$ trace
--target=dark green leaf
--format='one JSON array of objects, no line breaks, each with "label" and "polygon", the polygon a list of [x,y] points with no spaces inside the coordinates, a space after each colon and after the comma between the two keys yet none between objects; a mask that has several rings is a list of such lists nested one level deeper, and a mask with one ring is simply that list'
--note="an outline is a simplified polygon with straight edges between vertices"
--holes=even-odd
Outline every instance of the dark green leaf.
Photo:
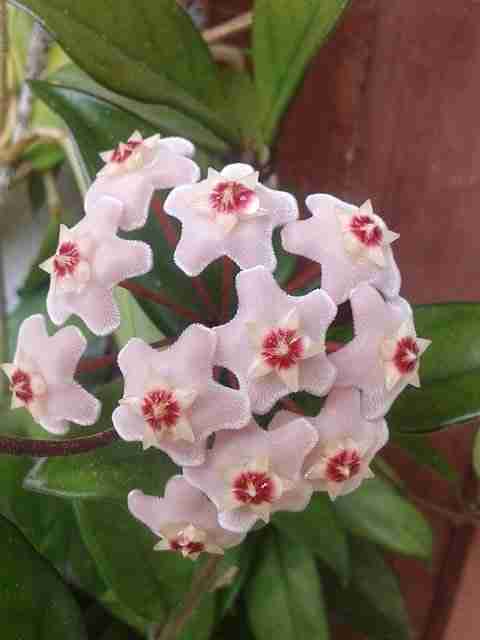
[{"label": "dark green leaf", "polygon": [[262,138],[259,119],[259,107],[257,89],[249,73],[245,71],[238,71],[230,69],[222,69],[222,76],[228,103],[230,116],[235,123],[239,132],[242,148],[254,151],[261,151],[262,143]]},{"label": "dark green leaf", "polygon": [[43,459],[36,464],[26,479],[25,486],[32,490],[47,494],[69,498],[108,498],[124,500],[129,491],[136,488],[153,495],[161,495],[167,480],[176,473],[177,468],[166,455],[156,450],[143,451],[140,443],[127,443],[122,441],[89,453],[76,455],[73,461],[67,457]]},{"label": "dark green leaf", "polygon": [[237,570],[231,583],[220,588],[218,592],[219,610],[220,618],[230,612],[236,603],[239,596],[244,586],[253,562],[255,551],[255,536],[250,534],[242,544],[225,552],[224,561],[220,575],[228,578],[230,572],[236,568]]},{"label": "dark green leaf", "polygon": [[86,640],[86,634],[78,607],[74,600],[56,573],[41,556],[36,553],[16,527],[4,518],[0,516],[0,535],[3,557],[0,566],[0,613],[2,620],[2,637],[6,640],[66,640]]},{"label": "dark green leaf", "polygon": [[349,554],[346,533],[336,514],[331,501],[327,495],[322,493],[317,493],[313,497],[308,507],[302,512],[297,513],[289,512],[276,513],[272,523],[293,540],[295,544],[303,544],[337,574],[343,583],[348,583],[350,573]]},{"label": "dark green leaf", "polygon": [[405,451],[419,464],[430,468],[438,473],[451,483],[458,483],[460,479],[459,473],[450,464],[440,451],[433,447],[428,441],[426,436],[412,435],[392,432],[392,442],[398,445]]},{"label": "dark green leaf", "polygon": [[51,143],[36,143],[25,151],[22,157],[22,160],[29,162],[35,171],[43,172],[51,170],[64,160],[64,153],[61,146],[59,144]]},{"label": "dark green leaf", "polygon": [[276,530],[270,528],[261,542],[261,547],[258,551],[256,566],[247,586],[245,594],[250,625],[256,640],[271,640],[276,637],[285,640],[322,640],[328,638],[328,629],[321,585],[313,557],[303,545],[292,544],[290,538],[284,537]]},{"label": "dark green leaf", "polygon": [[371,640],[407,640],[410,636],[409,623],[403,600],[396,577],[376,548],[362,540],[353,540],[351,545],[353,568],[352,579],[348,587],[344,588],[332,577],[325,580],[325,588],[328,605],[339,620],[351,626],[357,631],[364,633]]},{"label": "dark green leaf", "polygon": [[476,473],[479,478],[480,476],[480,429],[476,435],[474,443],[473,454],[473,466]]},{"label": "dark green leaf", "polygon": [[273,244],[277,258],[277,267],[274,274],[276,280],[280,286],[285,286],[292,276],[295,271],[297,261],[297,257],[294,255],[286,252],[283,248],[280,237],[280,230],[276,228],[273,238]]},{"label": "dark green leaf", "polygon": [[367,539],[393,551],[426,559],[431,558],[432,548],[432,534],[431,529],[427,521],[413,505],[400,495],[398,491],[381,479],[377,477],[370,480],[364,481],[360,488],[349,494],[338,498],[335,502],[335,509],[340,519],[349,530],[354,534]]},{"label": "dark green leaf", "polygon": [[253,29],[253,53],[257,91],[261,99],[262,129],[266,142],[270,144],[280,120],[295,90],[302,79],[306,66],[330,32],[347,4],[348,0],[265,0],[256,0]]},{"label": "dark green leaf", "polygon": [[74,61],[101,84],[119,93],[145,102],[162,103],[176,107],[208,124],[222,135],[232,136],[232,131],[210,107],[223,109],[225,105],[221,84],[207,46],[176,0],[138,0],[134,3],[115,0],[109,0],[99,3],[95,0],[83,0],[79,3],[73,3],[69,0],[22,0],[22,4],[39,17]]},{"label": "dark green leaf", "polygon": [[58,218],[50,217],[38,255],[33,264],[25,282],[20,292],[21,296],[30,293],[43,286],[47,285],[49,281],[49,275],[44,271],[39,268],[39,265],[50,257],[55,253],[58,242],[58,238],[60,221]]}]

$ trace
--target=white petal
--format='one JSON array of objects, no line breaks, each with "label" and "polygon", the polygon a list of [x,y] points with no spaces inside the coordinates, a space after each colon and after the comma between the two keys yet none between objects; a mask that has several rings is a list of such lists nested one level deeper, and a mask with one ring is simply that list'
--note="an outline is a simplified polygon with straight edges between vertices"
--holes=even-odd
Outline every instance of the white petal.
[{"label": "white petal", "polygon": [[275,370],[277,374],[291,392],[297,392],[299,389],[299,365],[293,365],[287,368],[278,368]]}]

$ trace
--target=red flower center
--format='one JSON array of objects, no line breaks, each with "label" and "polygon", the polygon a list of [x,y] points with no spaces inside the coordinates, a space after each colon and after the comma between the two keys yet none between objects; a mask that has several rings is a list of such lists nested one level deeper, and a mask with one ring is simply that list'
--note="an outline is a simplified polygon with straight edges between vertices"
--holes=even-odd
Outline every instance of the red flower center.
[{"label": "red flower center", "polygon": [[397,342],[396,349],[393,360],[398,370],[403,374],[411,373],[415,368],[417,363],[420,351],[416,341],[413,337],[406,337],[401,339]]},{"label": "red flower center", "polygon": [[185,554],[190,555],[202,553],[205,549],[205,545],[203,543],[190,541],[181,534],[177,538],[171,539],[169,542],[171,550],[181,552]]},{"label": "red flower center", "polygon": [[29,374],[19,369],[17,369],[13,374],[10,383],[10,390],[18,399],[27,404],[33,400],[34,394],[31,385],[31,380]]},{"label": "red flower center", "polygon": [[181,413],[181,408],[177,401],[173,392],[161,389],[148,392],[143,399],[142,408],[142,412],[145,419],[150,426],[155,431],[160,431],[163,429],[172,429],[176,424]]},{"label": "red flower center", "polygon": [[130,140],[125,143],[117,146],[112,155],[110,162],[118,163],[122,163],[128,159],[132,154],[135,149],[142,144],[141,141],[135,140]]},{"label": "red flower center", "polygon": [[209,196],[209,202],[214,211],[220,214],[236,214],[241,213],[247,209],[256,197],[254,191],[246,187],[242,184],[234,181],[226,181],[218,183]]},{"label": "red flower center", "polygon": [[271,368],[287,369],[295,365],[302,356],[304,352],[304,347],[302,339],[295,330],[279,328],[270,330],[263,340],[261,355]]},{"label": "red flower center", "polygon": [[57,277],[64,277],[67,275],[72,275],[80,261],[80,253],[78,248],[72,241],[67,241],[60,244],[55,255],[53,263],[54,265],[54,272]]},{"label": "red flower center", "polygon": [[350,222],[350,231],[366,246],[370,247],[381,246],[383,239],[383,232],[379,225],[368,215],[355,215]]},{"label": "red flower center", "polygon": [[274,487],[271,478],[264,472],[247,471],[242,473],[234,480],[232,490],[235,497],[238,501],[247,504],[253,504],[257,505],[265,502],[270,503],[273,501],[274,493]]},{"label": "red flower center", "polygon": [[330,458],[328,461],[325,474],[328,481],[335,482],[343,482],[356,475],[359,471],[361,462],[360,457],[357,451],[345,449]]}]

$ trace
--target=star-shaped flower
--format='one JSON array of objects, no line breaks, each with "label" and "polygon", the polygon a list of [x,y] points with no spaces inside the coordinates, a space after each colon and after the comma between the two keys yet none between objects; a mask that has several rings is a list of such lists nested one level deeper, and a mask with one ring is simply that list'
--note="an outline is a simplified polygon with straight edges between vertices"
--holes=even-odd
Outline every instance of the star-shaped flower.
[{"label": "star-shaped flower", "polygon": [[291,223],[282,232],[282,242],[285,249],[290,252],[301,255],[321,264],[322,268],[322,286],[337,304],[345,302],[354,288],[360,283],[367,282],[379,289],[388,298],[398,297],[401,281],[399,271],[394,259],[390,244],[400,236],[389,230],[382,219],[373,212],[370,199],[358,208],[327,194],[314,194],[307,197],[306,204],[314,216],[308,219]]},{"label": "star-shaped flower", "polygon": [[[318,443],[306,458],[303,468],[305,478],[310,481],[315,491],[327,491],[331,499],[351,492],[358,488],[364,479],[374,477],[369,466],[376,453],[387,443],[389,434],[385,420],[368,421],[361,415],[360,392],[352,388],[335,388],[330,393],[319,415],[307,420],[316,429],[318,436]],[[298,415],[285,411],[281,411],[276,414],[269,427],[272,430],[297,419]]]},{"label": "star-shaped flower", "polygon": [[266,414],[281,397],[295,391],[304,390],[319,396],[326,394],[332,385],[335,377],[335,370],[325,353],[325,336],[328,326],[336,316],[336,306],[324,291],[317,290],[304,296],[288,296],[278,285],[270,272],[262,266],[239,273],[236,280],[239,302],[237,314],[230,322],[214,329],[218,336],[217,363],[231,370],[238,377],[241,386],[247,385],[253,412]]},{"label": "star-shaped flower", "polygon": [[57,434],[66,434],[69,429],[69,421],[82,425],[91,425],[98,419],[101,405],[99,401],[74,381],[73,377],[78,363],[86,347],[86,340],[78,329],[70,326],[61,329],[49,338],[46,328],[45,321],[42,315],[33,315],[23,321],[18,332],[17,347],[13,362],[0,365],[9,379],[12,394],[11,409],[23,407],[30,412],[34,420],[50,433]]},{"label": "star-shaped flower", "polygon": [[100,154],[106,165],[99,171],[96,179],[87,192],[85,200],[86,215],[97,216],[100,212],[94,208],[100,197],[107,195],[118,199],[124,207],[119,223],[120,229],[128,231],[142,227],[147,220],[151,198],[155,189],[167,189],[180,185],[197,181],[200,176],[200,169],[190,158],[195,152],[194,146],[186,139],[175,137],[161,138],[159,134],[144,139],[137,130],[130,137],[126,143],[120,143],[116,148]]},{"label": "star-shaped flower", "polygon": [[151,529],[153,533],[161,538],[154,550],[178,552],[184,557],[195,561],[202,552],[213,554],[223,554],[225,549],[238,545],[243,540],[244,535],[226,531],[219,526],[215,507],[202,492],[192,486],[181,476],[174,476],[168,482],[165,488],[165,497],[161,498],[147,495],[138,490],[130,491],[128,498],[128,506],[131,513],[139,520]]},{"label": "star-shaped flower", "polygon": [[47,299],[47,307],[50,317],[55,324],[62,325],[72,313],[78,315],[93,333],[106,336],[119,326],[120,320],[119,312],[113,296],[113,288],[122,280],[147,273],[152,267],[152,251],[145,242],[124,240],[117,237],[118,222],[123,208],[115,199],[104,197],[96,203],[97,217],[85,217],[76,225],[70,229],[63,225],[60,226],[59,243],[55,255],[42,264],[41,268],[51,275],[50,287]]},{"label": "star-shaped flower", "polygon": [[308,505],[312,492],[312,487],[302,476],[301,472],[305,458],[315,445],[318,437],[313,427],[302,417],[271,432],[263,430],[252,420],[248,426],[237,432],[222,432],[217,435],[212,449],[208,451],[205,463],[199,467],[184,468],[184,475],[189,482],[208,495],[219,510],[219,524],[230,532],[247,532],[258,519],[268,522],[272,513],[280,510],[301,511]]},{"label": "star-shaped flower", "polygon": [[179,187],[173,190],[166,199],[164,206],[166,212],[182,222],[182,234],[174,255],[175,263],[189,276],[196,276],[210,263],[222,256],[229,256],[242,270],[261,265],[272,271],[276,268],[276,259],[272,244],[272,235],[274,228],[298,217],[298,208],[295,198],[290,194],[268,188],[258,182],[258,173],[251,166],[239,163],[226,166],[220,173],[210,168],[206,179],[196,184]]},{"label": "star-shaped flower", "polygon": [[347,387],[354,386],[362,391],[362,412],[365,418],[372,420],[384,416],[396,398],[407,385],[420,386],[419,375],[420,357],[432,341],[417,337],[413,320],[413,312],[407,302],[401,298],[386,303],[379,292],[369,285],[361,284],[351,295],[355,337],[349,344],[332,354],[330,358],[338,370],[336,386]]},{"label": "star-shaped flower", "polygon": [[124,396],[112,417],[114,426],[122,438],[129,441],[142,441],[145,449],[151,446],[164,450],[178,465],[199,465],[205,460],[206,441],[209,435],[222,429],[240,429],[250,420],[250,406],[246,393],[225,387],[214,381],[212,375],[216,337],[213,331],[200,325],[190,325],[172,347],[158,352],[138,338],[131,339],[118,355],[118,363],[125,380]]}]

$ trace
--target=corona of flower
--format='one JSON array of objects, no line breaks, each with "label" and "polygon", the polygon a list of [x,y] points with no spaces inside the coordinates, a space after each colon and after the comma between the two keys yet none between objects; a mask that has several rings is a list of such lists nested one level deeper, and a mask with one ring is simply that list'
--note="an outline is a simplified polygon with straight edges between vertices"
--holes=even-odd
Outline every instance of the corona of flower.
[{"label": "corona of flower", "polygon": [[74,381],[73,377],[80,358],[86,348],[86,340],[78,329],[73,327],[62,328],[54,336],[48,336],[43,315],[34,315],[24,320],[19,330],[15,356],[12,363],[3,363],[1,367],[9,379],[12,396],[11,409],[23,407],[29,411],[35,421],[52,434],[65,434],[69,429],[69,421],[82,425],[91,425],[99,418],[100,402]]},{"label": "corona of flower", "polygon": [[430,344],[430,340],[417,337],[413,321],[413,313],[407,302],[401,298],[387,303],[372,286],[363,283],[351,295],[355,337],[351,342],[330,357],[338,370],[336,385],[343,387],[356,387],[362,391],[362,412],[365,418],[372,420],[384,416],[396,398],[407,385],[420,386],[419,369],[421,356]]},{"label": "corona of flower", "polygon": [[118,223],[123,210],[122,205],[114,199],[106,197],[98,201],[95,208],[99,216],[94,217],[85,217],[71,229],[61,224],[58,245],[55,255],[42,264],[41,268],[50,274],[51,278],[47,302],[47,308],[51,319],[56,325],[61,325],[73,314],[78,315],[92,332],[98,335],[106,335],[115,330],[120,324],[120,315],[113,296],[113,288],[122,280],[143,274],[149,271],[152,265],[152,251],[145,242],[122,240],[117,235]]},{"label": "corona of flower", "polygon": [[174,255],[175,263],[189,276],[196,276],[209,264],[221,256],[229,256],[242,270],[261,265],[273,272],[276,266],[276,259],[272,244],[272,235],[274,228],[296,219],[299,215],[295,198],[290,194],[268,188],[258,182],[258,173],[251,166],[244,164],[227,165],[220,173],[210,168],[206,179],[196,184],[179,187],[173,190],[166,199],[164,207],[166,212],[182,222],[182,234]]},{"label": "corona of flower", "polygon": [[213,359],[216,343],[216,337],[213,331],[200,325],[191,325],[170,348],[158,352],[138,338],[132,338],[119,354],[118,362],[125,381],[124,396],[112,417],[115,428],[123,439],[131,441],[142,441],[145,449],[152,446],[166,451],[176,463],[182,465],[196,465],[202,463],[205,457],[206,440],[209,435],[221,429],[240,429],[248,422],[250,415],[249,401],[246,393],[224,387],[212,379]]},{"label": "corona of flower", "polygon": [[328,327],[336,315],[336,306],[325,292],[318,290],[299,297],[290,296],[280,289],[270,272],[261,266],[241,273],[236,278],[239,301],[237,314],[230,322],[215,329],[218,336],[217,363],[234,372],[242,384],[247,386],[254,413],[266,413],[282,397],[294,391],[305,390],[320,396],[328,392],[335,378],[335,370],[325,354],[325,335]]},{"label": "corona of flower", "polygon": [[322,268],[322,288],[326,290],[337,304],[345,302],[354,288],[360,283],[367,282],[378,288],[388,298],[396,298],[400,289],[401,279],[390,245],[399,235],[390,231],[382,219],[373,212],[370,200],[366,201],[361,207],[356,207],[327,194],[316,194],[308,196],[306,203],[313,215],[310,219],[290,223],[282,232],[282,242],[286,250],[306,257],[321,264]]},{"label": "corona of flower", "polygon": [[97,217],[100,212],[95,208],[98,199],[106,195],[118,199],[124,206],[119,222],[120,228],[127,231],[142,227],[147,220],[150,202],[155,189],[166,189],[179,185],[194,182],[200,178],[199,167],[190,158],[194,153],[194,146],[186,139],[174,137],[162,138],[157,134],[144,139],[137,130],[130,137],[126,143],[121,143],[114,149],[102,153],[101,157],[105,164],[98,174],[86,195],[85,206],[88,216]]},{"label": "corona of flower", "polygon": [[306,457],[314,447],[318,439],[316,432],[302,417],[272,431],[264,431],[253,421],[240,431],[217,434],[213,448],[208,451],[206,461],[201,467],[191,467],[184,470],[184,475],[189,482],[207,494],[218,508],[220,525],[229,531],[244,532],[250,529],[258,519],[268,522],[271,514],[279,510],[300,511],[306,507],[311,497],[312,487],[303,477],[301,471]]},{"label": "corona of flower", "polygon": [[[359,487],[363,480],[373,476],[369,466],[375,455],[388,441],[388,430],[385,420],[368,421],[361,415],[360,392],[352,388],[347,389],[335,388],[330,393],[319,415],[308,420],[318,433],[318,443],[306,458],[303,470],[305,478],[310,482],[315,491],[326,491],[332,500],[339,496],[352,492]],[[285,411],[280,411],[275,416],[269,428],[273,429],[298,419],[298,415]]]},{"label": "corona of flower", "polygon": [[201,553],[223,554],[225,549],[238,545],[243,540],[244,535],[226,531],[219,526],[215,507],[202,492],[192,486],[181,476],[174,476],[167,482],[164,498],[145,495],[139,490],[132,490],[128,497],[128,506],[131,513],[152,530],[154,534],[160,537],[160,541],[154,548],[161,551],[170,551],[179,553],[184,557],[195,561]]}]

